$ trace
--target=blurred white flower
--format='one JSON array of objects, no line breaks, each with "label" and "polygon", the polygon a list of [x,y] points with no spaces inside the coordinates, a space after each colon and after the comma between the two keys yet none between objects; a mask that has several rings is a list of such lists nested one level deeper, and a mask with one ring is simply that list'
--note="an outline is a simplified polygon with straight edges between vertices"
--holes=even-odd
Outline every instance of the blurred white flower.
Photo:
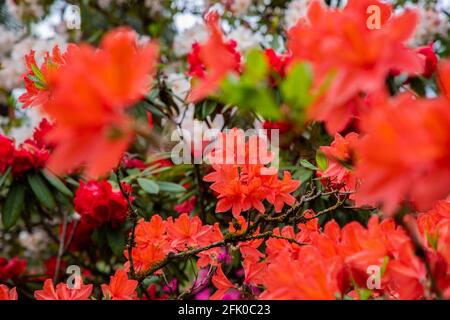
[{"label": "blurred white flower", "polygon": [[172,92],[180,99],[175,98],[175,102],[179,105],[183,103],[179,100],[181,99],[184,100],[187,96],[188,93],[190,89],[190,83],[186,75],[182,73],[169,73],[167,76],[166,81],[169,88],[171,88]]},{"label": "blurred white flower", "polygon": [[2,68],[0,71],[0,88],[3,88],[7,90],[12,90],[21,86],[22,81],[21,76],[26,70],[25,63],[25,56],[33,49],[35,52],[36,61],[39,65],[43,62],[45,53],[52,50],[55,45],[58,45],[63,52],[66,46],[66,43],[64,39],[60,37],[56,37],[51,40],[44,40],[31,36],[23,39],[17,43],[12,44],[8,58],[4,58],[2,61]]},{"label": "blurred white flower", "polygon": [[227,36],[228,39],[234,39],[237,43],[237,47],[239,51],[244,52],[252,48],[258,47],[261,40],[260,34],[255,33],[250,29],[244,26],[239,26],[232,30]]},{"label": "blurred white flower", "polygon": [[45,12],[42,6],[40,5],[38,0],[21,0],[23,1],[6,0],[5,4],[8,12],[18,20],[22,20],[28,16],[32,16],[38,18],[42,18]]},{"label": "blurred white flower", "polygon": [[419,22],[416,28],[416,31],[412,40],[410,44],[413,46],[418,46],[427,44],[435,40],[437,36],[447,37],[449,29],[449,22],[447,16],[443,13],[439,11],[432,9],[425,9],[419,6],[416,7],[419,13]]},{"label": "blurred white flower", "polygon": [[157,0],[145,0],[145,4],[144,2],[145,7],[149,9],[149,12],[151,16],[155,15],[161,12],[163,8],[161,1]]},{"label": "blurred white flower", "polygon": [[36,256],[47,248],[49,243],[49,238],[47,234],[44,229],[39,227],[32,229],[32,232],[30,233],[27,231],[21,231],[18,238],[21,245],[26,250],[26,254],[33,256]]},{"label": "blurred white flower", "polygon": [[173,49],[176,56],[181,56],[185,55],[191,51],[192,45],[195,42],[205,42],[208,38],[208,33],[204,25],[200,23],[196,23],[191,27],[177,34],[174,39],[173,45]]},{"label": "blurred white flower", "polygon": [[238,16],[241,16],[245,14],[248,10],[252,2],[252,0],[234,0],[232,7],[233,12]]},{"label": "blurred white flower", "polygon": [[39,112],[38,108],[28,108],[24,110],[21,110],[22,114],[21,113],[22,122],[21,126],[11,128],[8,135],[9,136],[14,139],[16,146],[18,146],[26,140],[32,137],[35,129],[40,123],[44,117],[41,112]]},{"label": "blurred white flower", "polygon": [[308,7],[311,0],[294,0],[289,3],[287,8],[285,12],[285,18],[284,16],[286,26],[288,29],[292,27],[296,24],[299,19],[306,16]]}]

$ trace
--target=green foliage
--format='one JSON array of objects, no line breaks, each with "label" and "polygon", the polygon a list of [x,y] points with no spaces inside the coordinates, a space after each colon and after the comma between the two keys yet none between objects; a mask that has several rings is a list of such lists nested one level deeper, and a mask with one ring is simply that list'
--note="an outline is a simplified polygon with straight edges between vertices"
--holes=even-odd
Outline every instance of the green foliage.
[{"label": "green foliage", "polygon": [[2,209],[2,221],[4,229],[9,229],[16,224],[24,207],[25,199],[25,188],[23,184],[19,182],[12,185],[9,191],[3,208]]}]

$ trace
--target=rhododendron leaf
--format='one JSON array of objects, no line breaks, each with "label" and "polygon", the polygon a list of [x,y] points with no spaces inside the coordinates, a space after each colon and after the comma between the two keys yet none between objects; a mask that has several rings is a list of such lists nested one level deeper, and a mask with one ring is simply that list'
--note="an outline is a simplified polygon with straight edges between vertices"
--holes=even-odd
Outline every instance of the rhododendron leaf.
[{"label": "rhododendron leaf", "polygon": [[73,192],[56,176],[49,171],[44,169],[42,172],[43,175],[51,185],[63,194],[69,196],[69,197],[73,197]]},{"label": "rhododendron leaf", "polygon": [[304,167],[313,171],[319,170],[318,169],[318,168],[312,164],[307,160],[305,159],[301,159],[300,162],[300,164]]},{"label": "rhododendron leaf", "polygon": [[150,194],[157,194],[159,191],[159,185],[155,182],[151,180],[142,178],[138,178],[137,181],[140,187],[145,191]]},{"label": "rhododendron leaf", "polygon": [[204,119],[208,116],[216,109],[217,103],[209,100],[205,100],[202,104],[201,113],[202,119]]},{"label": "rhododendron leaf", "polygon": [[184,187],[178,184],[170,182],[156,181],[157,185],[158,184],[160,191],[173,192],[182,192],[186,191]]},{"label": "rhododendron leaf", "polygon": [[328,166],[327,159],[325,155],[320,151],[317,151],[316,154],[316,161],[317,165],[320,170],[326,170]]},{"label": "rhododendron leaf", "polygon": [[242,77],[246,80],[254,84],[262,80],[266,77],[268,70],[268,64],[267,59],[265,55],[262,51],[252,50],[247,54],[246,59],[247,61],[245,67],[244,73]]},{"label": "rhododendron leaf", "polygon": [[222,92],[221,98],[226,104],[235,105],[245,110],[253,110],[265,118],[275,120],[280,117],[280,110],[270,90],[269,90],[264,86],[257,86],[246,84],[231,77],[230,77],[223,81],[221,86]]},{"label": "rhododendron leaf", "polygon": [[28,174],[27,177],[28,182],[32,190],[38,199],[42,204],[44,206],[49,209],[54,209],[56,205],[54,198],[52,194],[48,188],[44,180],[37,174]]},{"label": "rhododendron leaf", "polygon": [[20,216],[24,206],[25,190],[23,184],[19,183],[14,183],[11,187],[8,193],[5,203],[4,207],[2,209],[2,222],[5,229],[8,229],[15,225]]},{"label": "rhododendron leaf", "polygon": [[281,92],[283,97],[285,101],[293,107],[297,108],[304,109],[310,105],[313,100],[313,96],[310,94],[312,83],[312,72],[309,65],[305,64],[297,64],[291,68],[288,74],[284,80],[281,85]]},{"label": "rhododendron leaf", "polygon": [[115,230],[108,230],[106,233],[108,244],[111,250],[115,255],[120,256],[123,252],[125,244],[125,234],[122,229],[117,229]]},{"label": "rhododendron leaf", "polygon": [[11,167],[8,167],[7,169],[1,177],[0,180],[0,187],[2,186],[8,177],[11,171]]}]

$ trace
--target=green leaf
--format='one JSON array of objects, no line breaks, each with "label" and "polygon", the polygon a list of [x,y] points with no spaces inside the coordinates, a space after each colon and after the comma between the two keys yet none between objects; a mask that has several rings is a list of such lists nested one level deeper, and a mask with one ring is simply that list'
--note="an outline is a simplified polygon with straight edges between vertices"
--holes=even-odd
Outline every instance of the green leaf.
[{"label": "green leaf", "polygon": [[372,293],[372,291],[368,289],[364,288],[356,288],[356,292],[357,291],[360,298],[360,300],[367,300],[371,297]]},{"label": "green leaf", "polygon": [[313,101],[313,97],[311,93],[312,81],[312,72],[310,66],[302,63],[294,66],[289,72],[286,77],[283,81],[281,85],[281,91],[283,98],[287,103],[293,107],[297,108],[304,109],[310,105]]},{"label": "green leaf", "polygon": [[185,190],[186,189],[182,186],[178,184],[170,182],[159,181],[155,182],[158,184],[160,191],[171,192],[184,192]]},{"label": "green leaf", "polygon": [[27,177],[28,182],[32,190],[38,199],[42,204],[45,207],[49,209],[54,209],[56,205],[53,195],[48,188],[44,180],[37,174],[28,174]]},{"label": "green leaf", "polygon": [[43,175],[51,185],[63,194],[70,197],[73,197],[73,193],[58,177],[49,171],[45,169],[41,171]]},{"label": "green leaf", "polygon": [[313,171],[319,170],[318,169],[318,168],[312,164],[307,160],[305,159],[301,159],[300,162],[300,164],[304,167]]},{"label": "green leaf", "polygon": [[317,151],[316,154],[316,162],[319,168],[319,169],[323,171],[327,169],[328,165],[327,159],[325,155],[321,151]]},{"label": "green leaf", "polygon": [[111,250],[115,255],[120,256],[124,253],[123,252],[125,245],[125,235],[122,229],[117,229],[115,230],[107,230],[106,235],[109,247],[111,248]]},{"label": "green leaf", "polygon": [[137,181],[140,187],[145,191],[150,194],[156,194],[159,192],[160,188],[158,184],[155,181],[147,179],[142,178],[138,178]]},{"label": "green leaf", "polygon": [[35,64],[31,64],[31,68],[33,72],[35,77],[39,80],[39,82],[44,84],[46,83],[45,78],[41,71],[39,69]]},{"label": "green leaf", "polygon": [[23,185],[18,183],[12,185],[8,193],[2,212],[2,222],[5,229],[8,229],[15,225],[20,216],[21,213],[24,207],[25,189]]},{"label": "green leaf", "polygon": [[268,70],[268,64],[267,59],[265,55],[262,51],[258,50],[250,50],[246,56],[246,62],[244,72],[242,77],[247,81],[252,82],[250,83],[255,84],[260,81],[266,78]]},{"label": "green leaf", "polygon": [[11,171],[11,167],[8,167],[8,168],[5,172],[0,178],[0,187],[2,186],[8,177]]},{"label": "green leaf", "polygon": [[221,97],[222,101],[228,104],[237,106],[245,110],[253,110],[265,118],[275,120],[280,117],[280,110],[271,91],[265,86],[258,86],[244,83],[231,77],[230,77],[223,81],[221,85],[222,93]]}]

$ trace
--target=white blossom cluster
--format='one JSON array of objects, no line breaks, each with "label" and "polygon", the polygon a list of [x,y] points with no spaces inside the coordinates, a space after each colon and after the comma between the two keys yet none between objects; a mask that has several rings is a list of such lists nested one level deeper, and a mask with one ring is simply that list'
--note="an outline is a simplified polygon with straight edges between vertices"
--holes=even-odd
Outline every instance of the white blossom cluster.
[{"label": "white blossom cluster", "polygon": [[18,239],[20,244],[25,250],[25,254],[32,257],[39,256],[39,254],[47,249],[50,241],[48,235],[44,229],[39,227],[36,227],[29,232],[24,230],[19,233]]},{"label": "white blossom cluster", "polygon": [[0,71],[0,88],[2,88],[9,91],[22,86],[22,82],[21,75],[26,71],[24,57],[29,53],[32,48],[35,52],[36,58],[38,64],[42,63],[46,52],[51,51],[55,45],[60,46],[61,50],[64,50],[66,43],[65,38],[57,37],[51,40],[38,38],[32,35],[24,37],[16,31],[10,31],[1,26],[0,27],[0,33],[5,36],[0,37],[0,60],[2,67]]},{"label": "white blossom cluster", "polygon": [[36,18],[42,18],[45,13],[44,9],[38,0],[23,0],[19,1],[11,0],[6,0],[5,4],[8,12],[15,18],[20,21],[24,20],[26,17],[30,16]]},{"label": "white blossom cluster", "polygon": [[[145,0],[144,2],[144,6],[149,10],[148,12],[150,16],[156,15],[157,14],[161,12],[163,8],[161,1],[157,0]],[[99,6],[100,7],[105,10],[109,8],[113,3],[118,5],[122,5],[126,4],[129,0],[98,0],[97,2]]]},{"label": "white blossom cluster", "polygon": [[289,3],[285,12],[285,16],[284,17],[286,28],[288,29],[292,27],[296,24],[299,19],[306,16],[308,7],[311,1],[312,0],[294,0]]},{"label": "white blossom cluster", "polygon": [[412,40],[411,45],[416,46],[425,45],[435,40],[438,36],[444,37],[448,37],[450,27],[448,17],[444,13],[433,8],[416,7],[419,14],[419,22],[416,28],[415,34]]}]

